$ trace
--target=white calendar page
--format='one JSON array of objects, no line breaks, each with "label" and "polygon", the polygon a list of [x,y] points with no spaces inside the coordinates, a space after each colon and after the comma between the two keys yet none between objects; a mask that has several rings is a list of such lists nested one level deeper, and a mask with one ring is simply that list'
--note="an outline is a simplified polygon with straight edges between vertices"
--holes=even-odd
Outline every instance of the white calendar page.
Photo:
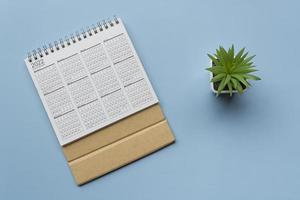
[{"label": "white calendar page", "polygon": [[61,145],[65,145],[119,120],[148,107],[158,102],[157,98],[140,60],[133,46],[121,19],[118,18],[119,23],[101,31],[97,26],[97,33],[92,32],[92,37],[87,32],[87,37],[83,39],[83,34],[80,35],[81,40],[76,39],[75,43],[70,40],[71,44],[57,50],[51,53],[49,48],[49,55],[39,56],[30,62],[28,58],[25,61],[28,69],[46,110],[57,137]]}]

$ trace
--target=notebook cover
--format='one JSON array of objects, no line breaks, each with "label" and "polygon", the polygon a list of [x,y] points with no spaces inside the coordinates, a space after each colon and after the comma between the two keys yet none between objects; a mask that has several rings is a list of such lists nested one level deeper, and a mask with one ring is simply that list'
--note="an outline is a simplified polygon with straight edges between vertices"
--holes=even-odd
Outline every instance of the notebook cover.
[{"label": "notebook cover", "polygon": [[98,177],[110,172],[149,154],[169,144],[173,143],[175,139],[169,126],[160,108],[160,104],[156,104],[148,108],[126,118],[105,128],[95,132],[79,140],[62,147],[64,152],[64,153],[76,182],[79,186]]}]

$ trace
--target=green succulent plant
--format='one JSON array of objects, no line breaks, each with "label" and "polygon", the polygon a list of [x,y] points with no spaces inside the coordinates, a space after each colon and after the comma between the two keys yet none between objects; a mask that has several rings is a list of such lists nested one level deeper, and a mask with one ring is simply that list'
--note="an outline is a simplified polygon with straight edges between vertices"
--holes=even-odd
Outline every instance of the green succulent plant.
[{"label": "green succulent plant", "polygon": [[216,87],[217,85],[217,96],[224,90],[229,90],[230,96],[232,96],[233,90],[237,90],[239,94],[243,93],[245,89],[251,86],[248,80],[261,80],[257,75],[249,74],[258,70],[254,67],[252,60],[256,55],[248,56],[248,52],[245,52],[245,48],[242,48],[236,55],[233,44],[227,51],[221,46],[217,49],[215,55],[208,54],[208,56],[212,62],[212,67],[205,69],[213,73],[213,77],[211,80]]}]

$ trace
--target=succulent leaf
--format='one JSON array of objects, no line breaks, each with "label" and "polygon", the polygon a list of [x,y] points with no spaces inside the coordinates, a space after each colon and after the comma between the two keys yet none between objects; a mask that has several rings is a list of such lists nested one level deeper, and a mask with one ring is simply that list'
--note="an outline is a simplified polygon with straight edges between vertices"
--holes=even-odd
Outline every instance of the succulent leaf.
[{"label": "succulent leaf", "polygon": [[218,88],[218,94],[216,95],[219,95],[224,88],[225,86],[225,78],[223,78]]},{"label": "succulent leaf", "polygon": [[244,74],[244,76],[243,74],[244,78],[252,80],[262,80],[260,78],[254,75],[248,74]]},{"label": "succulent leaf", "polygon": [[231,97],[232,95],[232,83],[230,82],[228,82],[228,86],[230,94]]},{"label": "succulent leaf", "polygon": [[237,84],[237,89],[240,95],[241,94],[243,93],[243,89],[240,83],[238,81]]},{"label": "succulent leaf", "polygon": [[221,73],[215,76],[211,79],[211,82],[214,82],[222,80],[226,75],[225,73]]}]

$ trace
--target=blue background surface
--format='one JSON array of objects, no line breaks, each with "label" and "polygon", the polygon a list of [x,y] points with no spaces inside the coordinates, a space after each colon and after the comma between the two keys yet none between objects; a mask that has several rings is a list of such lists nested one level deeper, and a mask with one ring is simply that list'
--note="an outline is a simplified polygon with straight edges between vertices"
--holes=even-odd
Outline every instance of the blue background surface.
[{"label": "blue background surface", "polygon": [[[30,0],[22,1],[0,0],[0,25],[1,29],[0,46],[0,84],[1,88],[0,109],[1,136],[0,143],[0,199],[6,200],[15,199],[131,199],[178,199],[233,200],[300,199],[300,164],[299,79],[300,69],[298,60],[299,56],[300,6],[299,1],[230,0],[226,1],[209,0],[203,1],[164,1],[160,0],[144,1],[95,1],[70,1],[52,0],[47,2]],[[50,42],[114,14],[122,17],[125,24],[160,100],[162,107],[178,140],[175,144],[141,160],[105,176],[81,187],[76,186],[60,147],[23,61],[29,50],[39,47],[46,42]],[[257,55],[255,62],[260,70],[257,74],[264,80],[255,83],[244,95],[231,98],[216,98],[209,89],[209,76],[205,69],[209,63],[206,53],[214,51],[220,44],[227,48],[234,43],[238,49],[245,46],[253,54]]]}]

